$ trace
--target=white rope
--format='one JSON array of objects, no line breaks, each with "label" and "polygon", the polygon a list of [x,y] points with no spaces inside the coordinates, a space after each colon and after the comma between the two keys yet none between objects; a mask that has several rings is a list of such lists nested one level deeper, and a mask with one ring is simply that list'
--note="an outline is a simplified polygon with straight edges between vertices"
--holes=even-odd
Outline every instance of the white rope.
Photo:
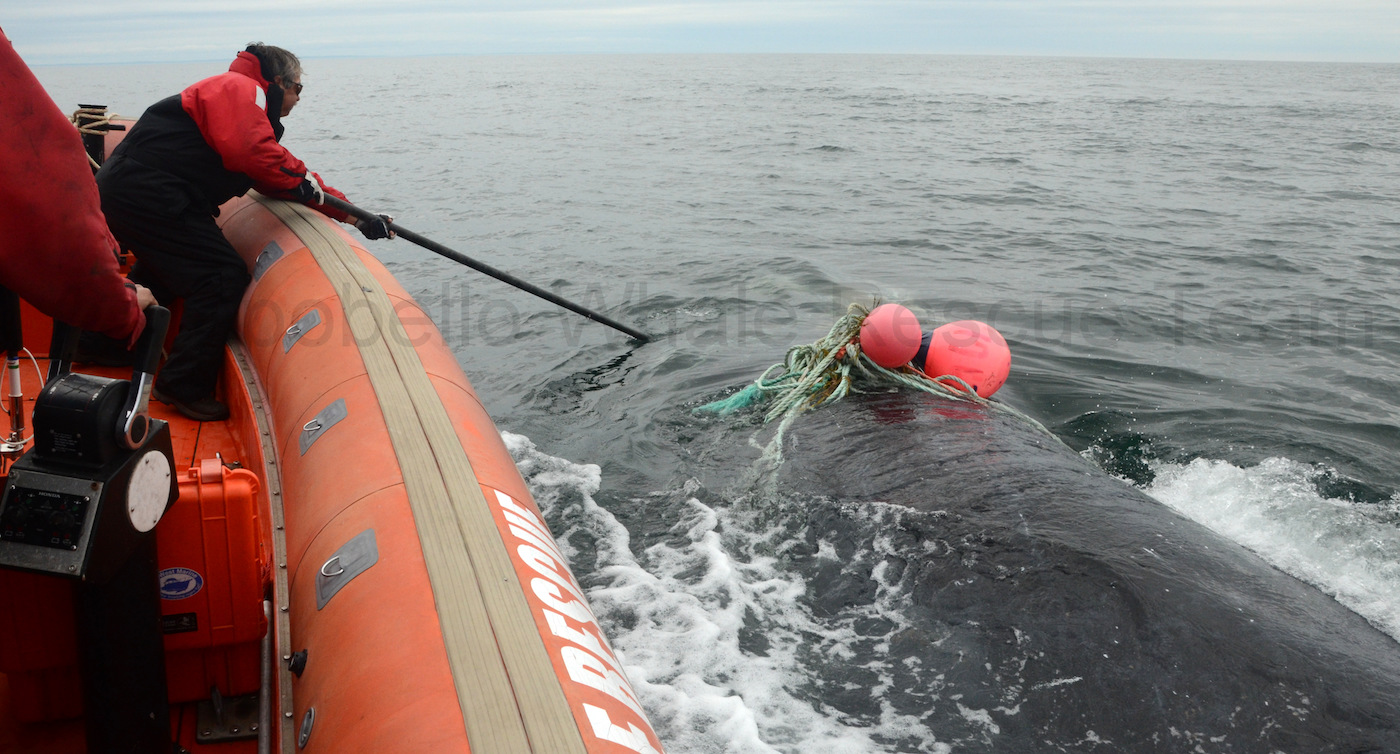
[{"label": "white rope", "polygon": [[[71,115],[69,120],[82,135],[101,135],[105,136],[113,119],[121,118],[121,116],[106,112],[105,108],[91,107],[84,107],[77,110]],[[87,155],[91,166],[95,170],[101,167],[91,155]]]}]

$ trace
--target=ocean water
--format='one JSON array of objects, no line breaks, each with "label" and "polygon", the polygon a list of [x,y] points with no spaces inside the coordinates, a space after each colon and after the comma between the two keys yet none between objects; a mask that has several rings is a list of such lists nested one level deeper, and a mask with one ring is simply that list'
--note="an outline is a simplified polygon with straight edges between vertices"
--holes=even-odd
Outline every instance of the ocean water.
[{"label": "ocean water", "polygon": [[[996,398],[1037,420],[1093,464],[1345,605],[1387,635],[1400,640],[1400,378],[1400,296],[1400,65],[1369,65],[914,56],[538,56],[307,60],[303,102],[287,120],[286,146],[360,206],[394,214],[402,225],[657,336],[644,346],[400,241],[371,244],[442,328],[511,447],[670,752],[930,752],[1031,750],[1006,725],[1016,710],[967,704],[957,688],[915,689],[885,660],[891,637],[920,619],[901,595],[901,509],[878,499],[857,506],[774,487],[754,466],[768,432],[751,417],[697,419],[689,410],[750,382],[793,345],[820,339],[850,302],[900,301],[931,327],[969,317],[993,324],[1012,346],[1012,376]],[[128,116],[224,64],[40,68],[38,74],[60,105],[99,101]],[[817,600],[836,562],[870,595],[860,614],[824,612]],[[893,455],[866,472],[922,479]],[[836,433],[813,439],[827,454],[863,440]],[[910,713],[908,696],[929,691],[929,713]],[[1200,737],[1199,751],[1245,750]],[[1061,741],[1051,750],[1093,749],[1093,730],[1076,747]],[[840,520],[840,531],[810,531],[821,522]]]}]

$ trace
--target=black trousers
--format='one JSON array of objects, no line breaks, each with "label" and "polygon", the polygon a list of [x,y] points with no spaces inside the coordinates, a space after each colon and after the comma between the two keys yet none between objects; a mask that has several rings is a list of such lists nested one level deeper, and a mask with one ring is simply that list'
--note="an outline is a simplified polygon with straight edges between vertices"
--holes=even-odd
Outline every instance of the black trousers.
[{"label": "black trousers", "polygon": [[173,216],[133,208],[122,202],[102,202],[110,230],[122,246],[134,253],[136,261],[129,278],[147,287],[165,305],[177,298],[184,299],[183,319],[167,360],[157,376],[155,387],[164,394],[178,400],[192,401],[213,395],[222,363],[224,346],[233,331],[241,299],[251,279],[245,263],[224,236],[211,216],[188,210]]}]

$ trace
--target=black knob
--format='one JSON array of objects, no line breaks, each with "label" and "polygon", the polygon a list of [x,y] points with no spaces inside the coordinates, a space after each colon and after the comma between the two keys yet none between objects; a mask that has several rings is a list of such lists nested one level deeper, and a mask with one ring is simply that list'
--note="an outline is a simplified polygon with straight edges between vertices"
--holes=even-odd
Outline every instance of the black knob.
[{"label": "black knob", "polygon": [[308,651],[304,649],[293,654],[288,661],[289,670],[299,678],[300,678],[305,669],[307,662]]}]

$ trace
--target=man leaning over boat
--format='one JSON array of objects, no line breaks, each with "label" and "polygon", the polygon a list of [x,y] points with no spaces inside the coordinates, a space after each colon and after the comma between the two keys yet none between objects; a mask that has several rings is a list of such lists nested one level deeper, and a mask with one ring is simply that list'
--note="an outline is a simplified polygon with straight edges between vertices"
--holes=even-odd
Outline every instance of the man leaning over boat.
[{"label": "man leaning over boat", "polygon": [[181,326],[154,386],[153,397],[174,407],[183,415],[202,422],[227,418],[229,409],[214,396],[225,343],[232,332],[239,304],[251,278],[245,264],[214,222],[221,204],[254,188],[268,195],[304,201],[337,221],[352,223],[369,239],[390,238],[387,215],[368,223],[319,204],[325,192],[345,199],[279,143],[285,129],[280,121],[297,105],[303,88],[299,58],[281,48],[254,42],[237,55],[226,73],[204,79],[148,108],[96,175],[104,212],[114,237],[137,257],[130,278],[150,287],[162,299],[184,298]]}]

